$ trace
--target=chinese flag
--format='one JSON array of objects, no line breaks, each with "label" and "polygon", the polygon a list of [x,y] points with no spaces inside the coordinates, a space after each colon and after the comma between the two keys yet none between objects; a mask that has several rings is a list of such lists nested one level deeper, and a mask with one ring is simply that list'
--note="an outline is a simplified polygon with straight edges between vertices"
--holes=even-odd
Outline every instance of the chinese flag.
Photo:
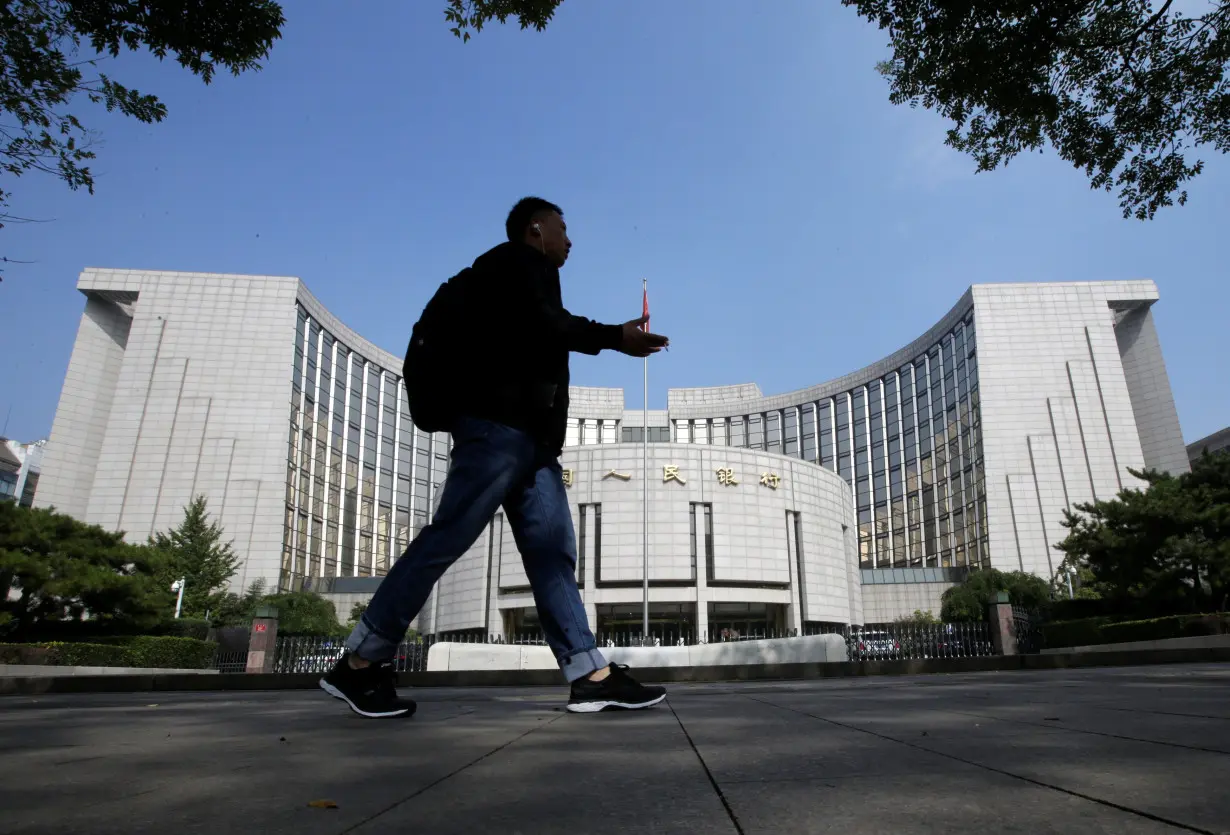
[{"label": "chinese flag", "polygon": [[643,326],[643,330],[648,333],[649,331],[649,323],[648,318],[650,313],[647,296],[647,286],[643,290],[643,316],[646,320]]}]

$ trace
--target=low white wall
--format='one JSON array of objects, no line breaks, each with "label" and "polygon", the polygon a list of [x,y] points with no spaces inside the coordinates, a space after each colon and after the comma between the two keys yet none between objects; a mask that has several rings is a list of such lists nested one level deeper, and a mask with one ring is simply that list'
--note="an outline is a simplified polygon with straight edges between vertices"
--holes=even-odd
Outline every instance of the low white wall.
[{"label": "low white wall", "polygon": [[1041,654],[1060,654],[1123,651],[1139,651],[1173,649],[1214,648],[1230,648],[1230,635],[1207,635],[1145,641],[1127,642],[1059,648],[1042,649]]},{"label": "low white wall", "polygon": [[26,678],[35,677],[143,675],[198,674],[209,675],[219,673],[214,669],[175,669],[153,668],[102,667],[43,665],[16,665],[0,664],[0,677]]},{"label": "low white wall", "polygon": [[[635,668],[714,666],[843,662],[848,660],[846,644],[840,635],[819,635],[793,638],[731,642],[689,646],[598,648],[608,660]],[[529,646],[440,642],[428,649],[427,671],[553,669],[558,665],[547,646]]]}]

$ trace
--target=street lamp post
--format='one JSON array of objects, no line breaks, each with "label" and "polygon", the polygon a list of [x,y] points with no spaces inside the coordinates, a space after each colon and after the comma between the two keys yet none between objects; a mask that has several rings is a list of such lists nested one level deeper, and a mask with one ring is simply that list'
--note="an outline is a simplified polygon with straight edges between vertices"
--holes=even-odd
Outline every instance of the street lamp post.
[{"label": "street lamp post", "polygon": [[180,618],[182,606],[185,584],[185,579],[182,578],[172,583],[171,590],[178,592],[176,607],[174,618],[176,619]]}]

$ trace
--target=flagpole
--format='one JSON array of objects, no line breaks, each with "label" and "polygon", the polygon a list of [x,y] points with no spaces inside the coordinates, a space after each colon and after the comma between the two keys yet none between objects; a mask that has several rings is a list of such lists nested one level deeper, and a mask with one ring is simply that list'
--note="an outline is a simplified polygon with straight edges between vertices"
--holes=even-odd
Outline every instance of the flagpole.
[{"label": "flagpole", "polygon": [[[649,440],[648,377],[648,355],[644,359],[644,391],[643,412],[644,416],[643,437],[643,470],[644,474],[643,495],[643,628],[642,636],[643,645],[648,645],[649,637],[649,556],[648,538],[649,472]],[[643,304],[647,309],[647,279],[643,279]],[[648,331],[648,321],[644,327]]]}]

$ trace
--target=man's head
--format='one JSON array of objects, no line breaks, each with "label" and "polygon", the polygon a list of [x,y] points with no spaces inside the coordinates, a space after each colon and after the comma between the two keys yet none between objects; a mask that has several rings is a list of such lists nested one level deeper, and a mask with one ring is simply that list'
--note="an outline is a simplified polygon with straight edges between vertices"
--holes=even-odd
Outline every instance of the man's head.
[{"label": "man's head", "polygon": [[522,242],[540,251],[557,267],[563,266],[568,257],[571,246],[561,208],[543,199],[535,197],[526,197],[517,202],[510,212],[506,221],[506,231],[509,241]]}]

